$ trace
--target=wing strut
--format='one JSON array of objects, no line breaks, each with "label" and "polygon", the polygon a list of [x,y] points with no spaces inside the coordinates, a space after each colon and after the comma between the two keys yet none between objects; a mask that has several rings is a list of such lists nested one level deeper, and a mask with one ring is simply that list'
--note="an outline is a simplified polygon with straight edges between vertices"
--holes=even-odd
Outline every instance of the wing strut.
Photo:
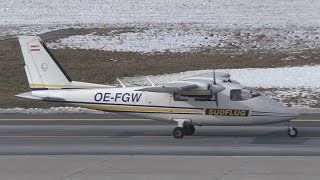
[{"label": "wing strut", "polygon": [[149,81],[152,86],[155,86],[155,84],[147,75],[146,77],[148,81]]},{"label": "wing strut", "polygon": [[117,80],[124,89],[126,87],[118,77]]}]

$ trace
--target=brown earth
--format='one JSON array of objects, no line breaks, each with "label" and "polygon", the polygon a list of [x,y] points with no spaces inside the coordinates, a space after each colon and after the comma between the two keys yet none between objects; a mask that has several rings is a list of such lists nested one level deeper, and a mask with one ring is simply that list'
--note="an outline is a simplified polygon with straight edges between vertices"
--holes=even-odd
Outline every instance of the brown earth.
[{"label": "brown earth", "polygon": [[[320,53],[320,49],[311,49],[298,52],[283,52],[275,50],[257,50],[243,51],[239,54],[239,49],[235,49],[231,47],[222,49],[218,48],[214,49],[204,49],[200,51],[187,53],[172,53],[144,54],[133,52],[114,52],[94,50],[64,49],[55,49],[51,51],[61,63],[73,80],[97,83],[115,83],[115,78],[119,77],[141,75],[152,75],[185,71],[190,70],[210,69],[231,68],[252,68],[273,67],[294,66],[311,65],[320,64],[320,59],[318,59]],[[44,107],[61,106],[61,104],[54,104],[29,100],[15,97],[14,95],[24,92],[29,91],[27,80],[23,67],[24,63],[17,38],[0,40],[0,108],[21,107]],[[85,34],[95,32],[102,34],[113,29],[68,29],[64,30],[55,31],[41,35],[42,39],[46,42],[50,42],[60,38],[78,34]],[[289,56],[294,57],[293,60],[280,60]],[[133,29],[127,28],[122,31],[130,31]]]}]

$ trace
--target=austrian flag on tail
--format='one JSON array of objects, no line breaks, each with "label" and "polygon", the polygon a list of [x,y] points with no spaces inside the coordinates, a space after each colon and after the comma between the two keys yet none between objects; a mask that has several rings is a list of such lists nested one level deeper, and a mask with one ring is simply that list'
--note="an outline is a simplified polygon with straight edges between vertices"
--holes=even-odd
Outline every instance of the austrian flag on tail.
[{"label": "austrian flag on tail", "polygon": [[30,50],[33,51],[40,51],[40,46],[38,45],[31,45],[31,46]]}]

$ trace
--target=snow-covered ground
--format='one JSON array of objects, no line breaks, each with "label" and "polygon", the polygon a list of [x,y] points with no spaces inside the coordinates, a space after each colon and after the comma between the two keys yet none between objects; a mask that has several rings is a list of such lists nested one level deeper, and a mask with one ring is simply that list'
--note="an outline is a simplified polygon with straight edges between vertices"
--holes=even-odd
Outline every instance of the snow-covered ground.
[{"label": "snow-covered ground", "polygon": [[180,52],[195,51],[203,49],[230,48],[237,50],[246,50],[250,49],[261,50],[265,50],[276,49],[284,51],[300,51],[305,49],[320,48],[320,28],[310,29],[289,30],[285,29],[262,29],[240,30],[231,30],[233,29],[223,30],[214,29],[204,26],[188,26],[188,27],[176,25],[174,26],[151,27],[147,29],[138,29],[127,32],[123,32],[115,30],[105,34],[106,35],[97,35],[94,33],[83,35],[70,36],[49,44],[49,47],[57,49],[60,48],[89,49],[111,51],[121,51],[146,53],[163,52]]},{"label": "snow-covered ground", "polygon": [[91,28],[94,26],[74,25],[55,25],[57,24],[45,25],[38,24],[36,25],[1,25],[0,23],[0,40],[4,39],[18,36],[23,35],[37,35],[45,33],[52,31],[61,29],[74,28]]},{"label": "snow-covered ground", "polygon": [[272,49],[296,51],[320,47],[320,1],[308,0],[304,1],[296,0],[270,0],[266,1],[240,0],[192,0],[188,1],[180,0],[175,1],[167,0],[120,0],[114,1],[92,0],[54,0],[50,1],[34,0],[8,0],[0,2],[0,39],[21,35],[40,34],[54,30],[73,27],[74,28],[135,27],[141,30],[134,32],[126,32],[122,33],[112,32],[104,36],[93,34],[74,36],[59,40],[50,46],[56,48],[62,48],[67,47],[85,49],[94,49],[112,51],[130,51],[146,53],[159,52],[180,52],[193,51],[205,48],[238,48],[242,50],[255,49]]},{"label": "snow-covered ground", "polygon": [[265,1],[243,0],[191,0],[187,1],[183,0],[119,0],[115,1],[107,0],[53,0],[49,1],[37,0],[4,0],[0,2],[0,36],[8,35],[27,34],[38,34],[48,31],[53,28],[62,28],[66,26],[88,27],[115,26],[125,26],[129,27],[136,26],[147,27],[151,24],[161,26],[164,24],[183,24],[187,27],[191,24],[197,24],[203,26],[209,26],[214,29],[236,29],[277,28],[284,29],[317,28],[320,26],[320,1],[312,0],[271,0]]},{"label": "snow-covered ground", "polygon": [[209,24],[216,27],[227,28],[234,27],[238,28],[245,27],[288,27],[292,26],[307,27],[312,27],[320,25],[319,15],[320,1],[314,0],[269,0],[265,1],[245,0],[191,0],[187,1],[183,0],[119,0],[115,1],[109,0],[52,0],[48,1],[38,0],[4,0],[0,2],[0,25],[27,24],[125,24],[164,23],[196,23]]}]

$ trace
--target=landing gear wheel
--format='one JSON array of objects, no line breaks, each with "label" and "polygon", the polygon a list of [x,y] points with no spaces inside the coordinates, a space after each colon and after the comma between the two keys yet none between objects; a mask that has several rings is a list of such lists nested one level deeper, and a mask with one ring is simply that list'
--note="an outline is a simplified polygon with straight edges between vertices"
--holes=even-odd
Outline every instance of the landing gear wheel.
[{"label": "landing gear wheel", "polygon": [[180,127],[175,127],[173,131],[173,137],[176,138],[183,138],[185,134],[185,132],[184,128]]},{"label": "landing gear wheel", "polygon": [[298,130],[297,129],[293,127],[289,127],[288,132],[288,136],[291,137],[296,137],[298,134]]},{"label": "landing gear wheel", "polygon": [[193,135],[195,131],[195,129],[194,125],[184,125],[183,128],[185,131],[185,135]]}]

